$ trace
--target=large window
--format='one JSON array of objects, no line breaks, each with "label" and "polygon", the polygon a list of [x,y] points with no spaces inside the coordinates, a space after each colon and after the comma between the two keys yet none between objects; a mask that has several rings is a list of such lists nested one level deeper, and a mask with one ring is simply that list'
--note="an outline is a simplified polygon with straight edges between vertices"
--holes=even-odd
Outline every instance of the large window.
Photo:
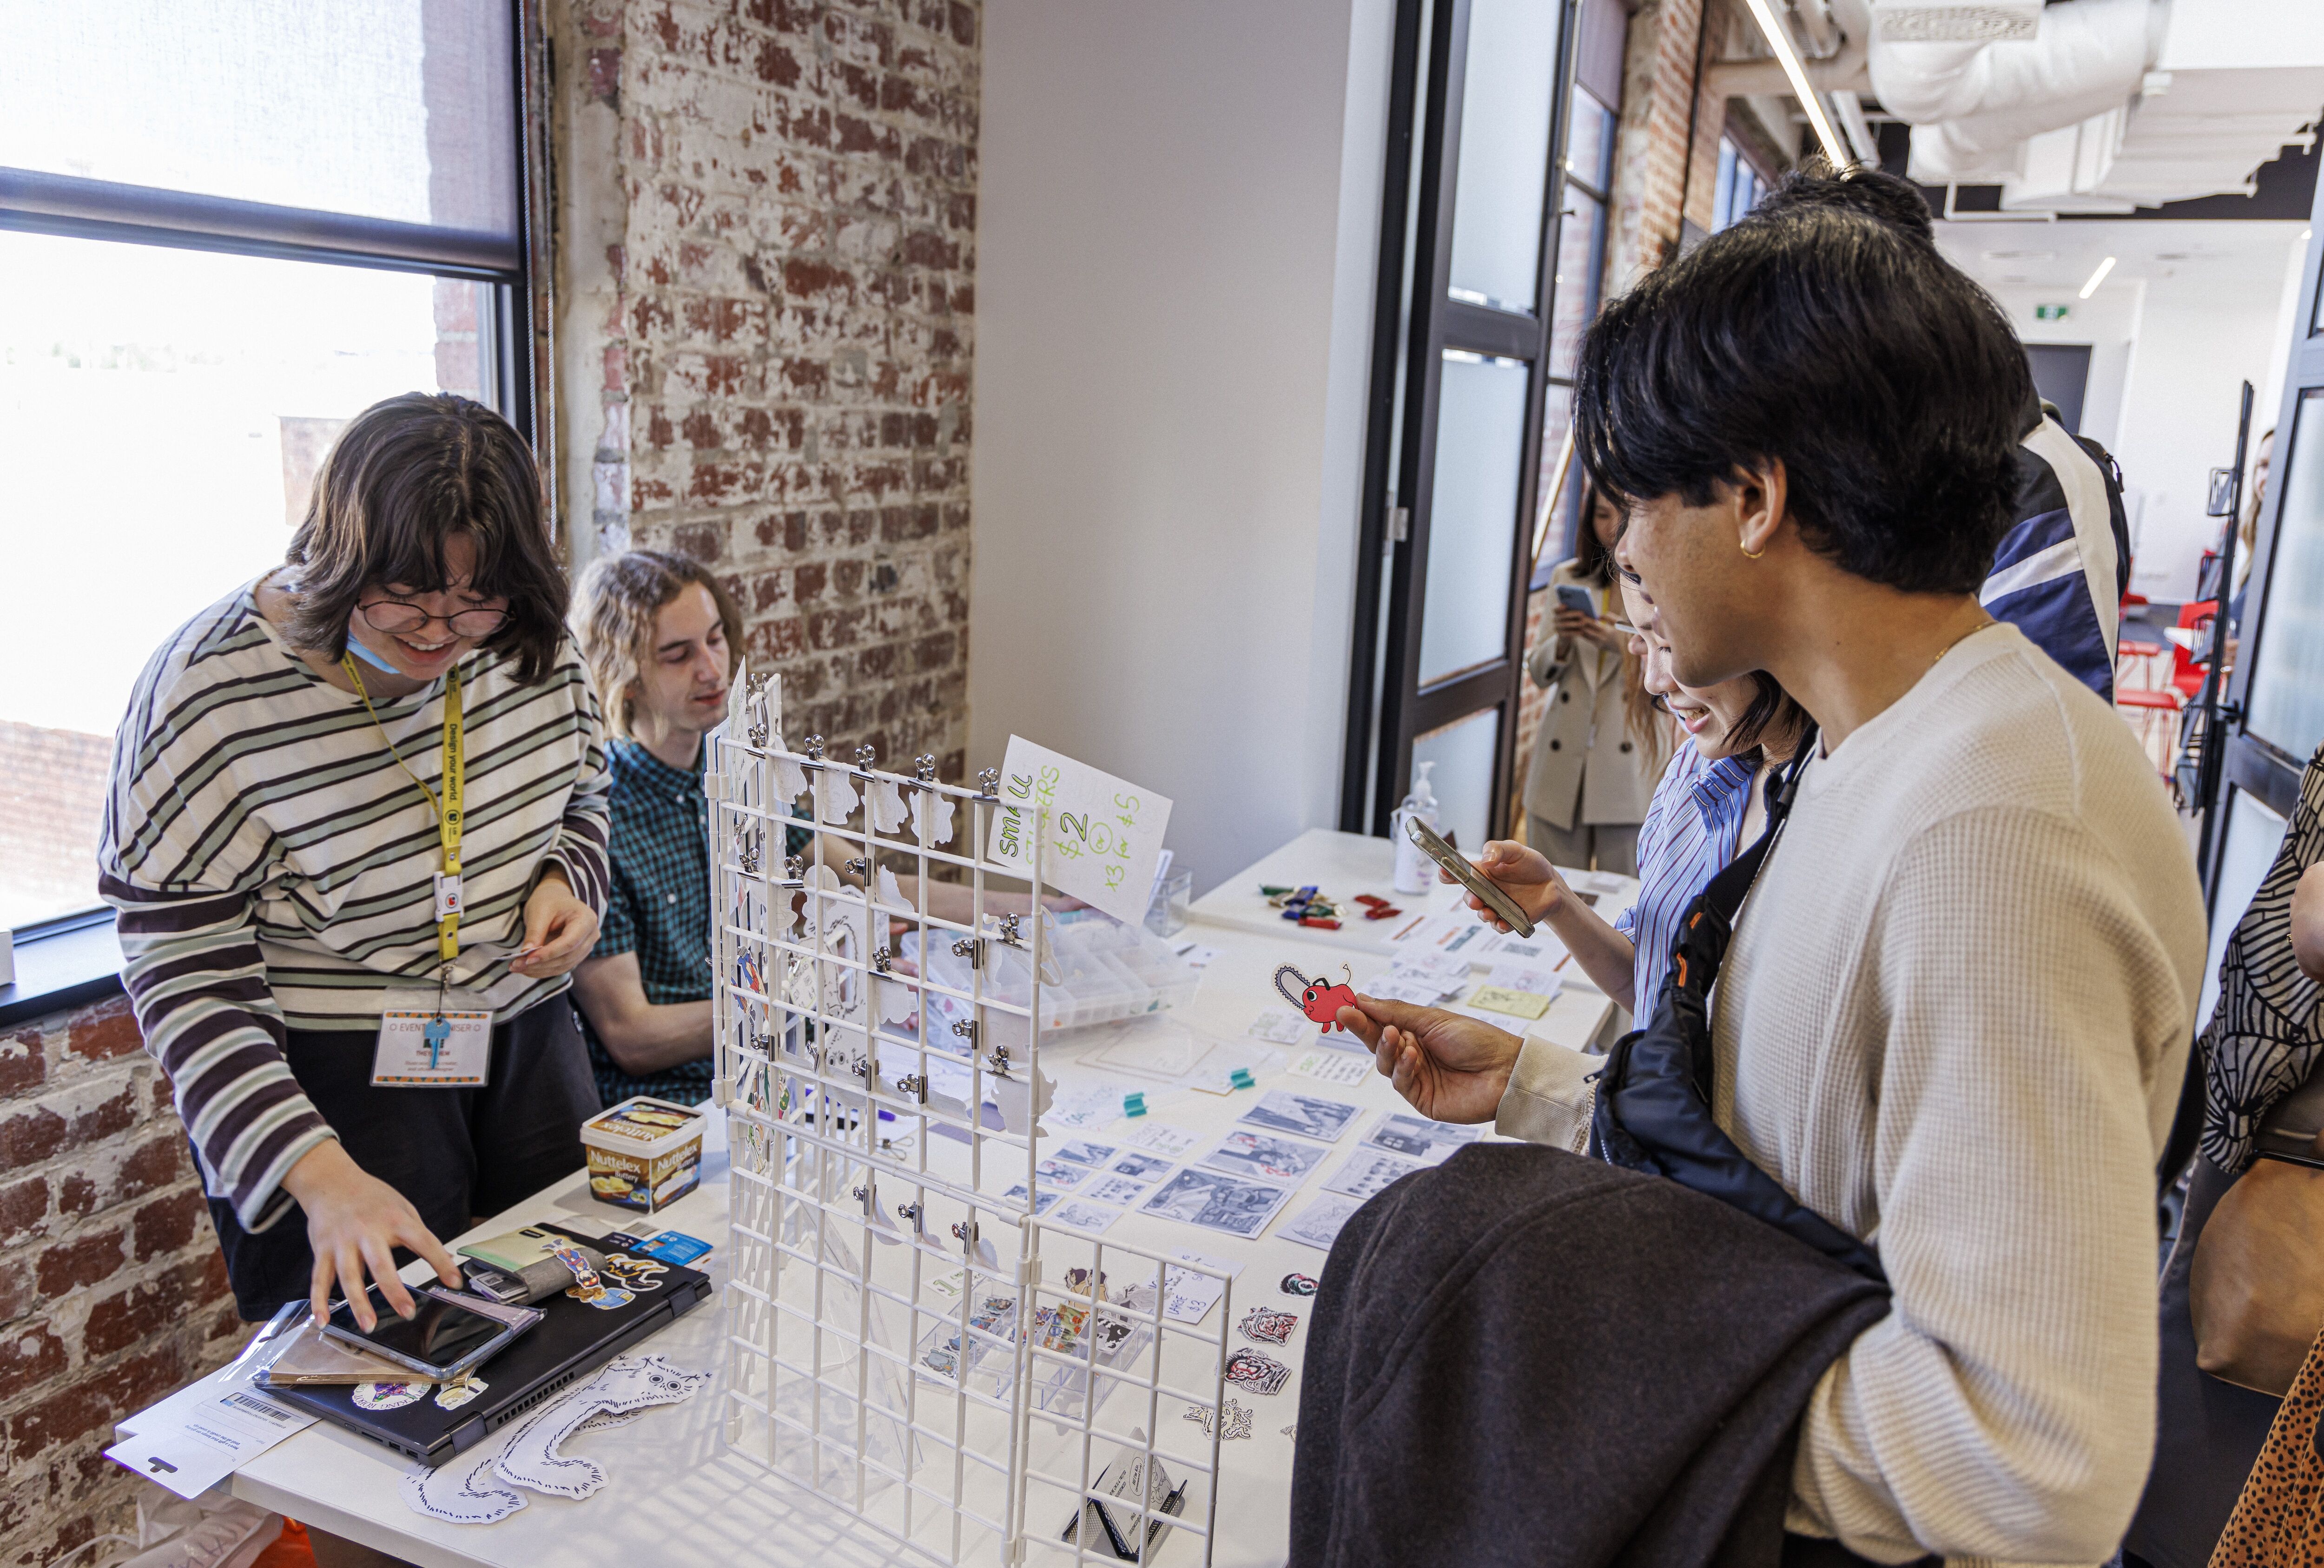
[{"label": "large window", "polygon": [[318,463],[346,419],[378,399],[416,390],[456,392],[484,401],[530,428],[516,11],[502,0],[346,0],[323,7],[263,0],[109,0],[101,27],[80,7],[0,0],[0,268],[11,301],[0,317],[0,465],[10,476],[7,540],[14,601],[0,625],[0,926],[21,929],[96,906],[96,853],[113,733],[140,669],[171,629],[281,561]]},{"label": "large window", "polygon": [[1360,570],[1342,802],[1342,827],[1381,833],[1417,761],[1434,761],[1434,786],[1446,825],[1466,846],[1500,830],[1517,733],[1526,590],[1545,450],[1551,391],[1570,374],[1572,354],[1556,325],[1575,311],[1586,321],[1595,279],[1559,279],[1600,243],[1608,126],[1584,120],[1579,155],[1597,180],[1572,188],[1561,162],[1574,127],[1571,84],[1579,0],[1398,0],[1374,346]]},{"label": "large window", "polygon": [[1557,245],[1543,442],[1545,504],[1539,523],[1529,592],[1544,589],[1555,562],[1572,553],[1582,478],[1570,445],[1572,376],[1581,341],[1600,302],[1608,240],[1608,208],[1618,116],[1586,87],[1574,85],[1564,161],[1564,185]]},{"label": "large window", "polygon": [[1719,140],[1718,166],[1711,233],[1723,230],[1751,212],[1769,188],[1770,182],[1730,136],[1723,134]]}]

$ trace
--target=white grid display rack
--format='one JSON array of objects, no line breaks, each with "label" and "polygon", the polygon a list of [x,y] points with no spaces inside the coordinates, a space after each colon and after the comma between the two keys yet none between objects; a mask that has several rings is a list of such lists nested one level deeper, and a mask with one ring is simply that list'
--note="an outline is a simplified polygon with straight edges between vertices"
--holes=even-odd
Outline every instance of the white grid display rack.
[{"label": "white grid display rack", "polygon": [[729,1114],[732,1226],[726,1344],[729,1443],[929,1560],[947,1563],[1038,1561],[1210,1563],[1215,1530],[1223,1398],[1232,1282],[1217,1270],[1084,1234],[1043,1215],[1056,1202],[1036,1130],[1047,1088],[1040,1066],[1043,977],[1056,982],[1046,915],[1030,914],[1047,846],[1038,811],[1012,819],[1032,835],[1028,866],[992,858],[992,826],[1009,807],[989,770],[973,790],[938,782],[931,756],[911,774],[880,771],[868,747],[848,762],[783,745],[779,680],[753,676],[739,687],[706,765],[715,964],[715,1099]]}]

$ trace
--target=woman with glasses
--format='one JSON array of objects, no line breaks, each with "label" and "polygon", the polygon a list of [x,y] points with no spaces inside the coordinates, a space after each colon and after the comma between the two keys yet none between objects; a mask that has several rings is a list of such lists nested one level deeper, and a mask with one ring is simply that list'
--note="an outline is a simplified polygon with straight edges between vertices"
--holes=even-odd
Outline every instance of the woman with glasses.
[{"label": "woman with glasses", "polygon": [[561,993],[594,941],[607,888],[607,785],[600,713],[565,628],[567,586],[552,552],[534,457],[511,426],[476,402],[414,393],[376,404],[349,423],[327,460],[283,567],[226,596],[166,639],[143,672],[116,738],[100,868],[125,957],[124,983],[189,1134],[243,1317],[255,1321],[305,1296],[318,1315],[342,1293],[366,1328],[375,1318],[364,1275],[399,1313],[413,1305],[394,1270],[398,1248],[425,1259],[447,1285],[461,1278],[440,1241],[580,1166],[579,1126],[599,1105],[583,1044]]}]

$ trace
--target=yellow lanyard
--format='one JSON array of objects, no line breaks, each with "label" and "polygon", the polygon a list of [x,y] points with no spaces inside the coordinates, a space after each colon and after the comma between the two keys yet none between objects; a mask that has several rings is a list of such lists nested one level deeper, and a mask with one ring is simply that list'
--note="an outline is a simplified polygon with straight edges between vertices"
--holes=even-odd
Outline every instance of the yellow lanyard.
[{"label": "yellow lanyard", "polygon": [[[461,680],[456,668],[447,673],[442,738],[442,800],[409,767],[381,724],[352,655],[343,653],[342,664],[392,755],[427,799],[438,822],[444,875],[456,881],[460,876],[464,781],[464,736]],[[458,909],[456,899],[453,910],[438,919],[438,957],[447,962],[458,956]]]}]

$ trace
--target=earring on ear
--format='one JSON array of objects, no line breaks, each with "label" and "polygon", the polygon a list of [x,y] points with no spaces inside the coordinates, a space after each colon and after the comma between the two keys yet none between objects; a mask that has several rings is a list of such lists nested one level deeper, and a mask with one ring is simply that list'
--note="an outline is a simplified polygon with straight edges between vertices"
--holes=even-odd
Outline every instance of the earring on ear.
[{"label": "earring on ear", "polygon": [[1744,549],[1741,552],[1747,558],[1757,559],[1763,558],[1766,553],[1764,545],[1760,549],[1757,550]]}]

